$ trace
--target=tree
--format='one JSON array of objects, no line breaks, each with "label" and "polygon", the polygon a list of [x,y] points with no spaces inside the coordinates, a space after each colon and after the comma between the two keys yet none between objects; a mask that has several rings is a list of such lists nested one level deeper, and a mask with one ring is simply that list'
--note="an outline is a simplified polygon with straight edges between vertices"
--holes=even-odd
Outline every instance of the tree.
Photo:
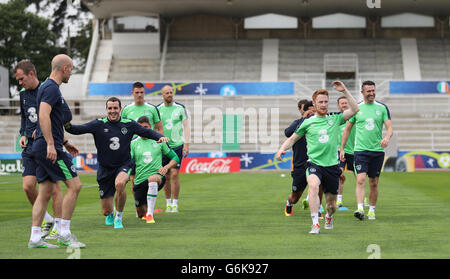
[{"label": "tree", "polygon": [[13,0],[4,4],[0,4],[0,64],[10,69],[10,85],[17,84],[13,74],[13,69],[16,63],[23,59],[28,59],[33,62],[36,68],[38,78],[41,80],[45,79],[51,73],[51,60],[56,54],[64,53],[66,49],[56,46],[57,35],[49,30],[50,21],[34,14],[26,11],[26,5],[23,1],[17,0]]}]

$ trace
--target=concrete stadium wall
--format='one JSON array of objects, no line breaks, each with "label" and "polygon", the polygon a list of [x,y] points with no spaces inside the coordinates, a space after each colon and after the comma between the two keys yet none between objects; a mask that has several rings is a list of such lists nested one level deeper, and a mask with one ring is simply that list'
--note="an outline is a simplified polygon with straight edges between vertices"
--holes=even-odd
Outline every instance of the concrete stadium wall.
[{"label": "concrete stadium wall", "polygon": [[297,38],[308,38],[312,39],[327,38],[402,38],[406,37],[425,38],[450,38],[449,18],[435,18],[435,27],[431,28],[382,28],[380,18],[371,19],[367,18],[367,28],[363,29],[312,29],[312,20],[306,21],[298,19],[298,29],[244,29],[244,19],[210,15],[193,15],[190,16],[174,18],[170,27],[170,40],[187,40],[194,39],[198,40],[247,39],[265,39],[276,38],[280,39]]}]

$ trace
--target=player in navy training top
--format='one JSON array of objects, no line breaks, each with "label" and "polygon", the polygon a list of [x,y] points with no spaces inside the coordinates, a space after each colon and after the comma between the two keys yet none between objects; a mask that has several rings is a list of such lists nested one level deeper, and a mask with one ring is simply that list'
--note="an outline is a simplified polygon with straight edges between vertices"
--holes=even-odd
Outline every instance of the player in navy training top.
[{"label": "player in navy training top", "polygon": [[52,248],[55,246],[46,242],[41,238],[40,231],[40,226],[51,194],[57,186],[56,182],[60,180],[64,181],[67,187],[67,190],[62,203],[62,207],[61,230],[58,234],[57,240],[60,245],[67,246],[73,248],[82,248],[86,245],[78,241],[76,237],[70,232],[70,223],[81,186],[81,181],[77,175],[76,170],[69,155],[63,151],[64,133],[63,123],[72,116],[59,89],[60,84],[67,83],[72,73],[73,65],[72,59],[69,56],[61,54],[54,57],[51,64],[52,70],[50,77],[39,87],[38,93],[36,99],[39,122],[36,129],[36,138],[33,144],[33,157],[37,164],[36,173],[36,177],[39,184],[39,193],[33,208],[33,213],[31,235],[28,247],[33,248]]},{"label": "player in navy training top", "polygon": [[[130,144],[135,134],[146,138],[153,139],[159,142],[167,142],[169,138],[165,138],[160,134],[150,129],[145,128],[133,120],[125,118],[121,118],[120,114],[121,108],[121,102],[117,97],[112,97],[107,100],[106,105],[107,117],[94,120],[82,125],[72,125],[68,123],[64,126],[67,132],[77,135],[91,133],[94,137],[95,144],[97,149],[99,166],[97,173],[97,180],[99,184],[99,189],[103,213],[106,217],[105,223],[108,225],[114,225],[114,228],[123,228],[122,215],[126,200],[126,195],[125,186],[129,178],[133,164],[131,160],[130,148]],[[113,198],[116,191],[116,213],[114,219],[113,204]]]},{"label": "player in navy training top", "polygon": [[[286,203],[285,210],[285,216],[293,216],[292,209],[293,205],[297,203],[307,185],[306,176],[306,161],[308,160],[306,144],[306,139],[303,137],[295,143],[292,148],[293,150],[293,156],[292,160],[293,170],[291,171],[292,183],[292,191],[289,195]],[[313,110],[312,102],[308,102],[306,99],[299,101],[298,105],[298,109],[302,117],[292,122],[289,127],[285,129],[285,136],[290,137],[298,128],[302,123],[304,119],[314,114]]]}]

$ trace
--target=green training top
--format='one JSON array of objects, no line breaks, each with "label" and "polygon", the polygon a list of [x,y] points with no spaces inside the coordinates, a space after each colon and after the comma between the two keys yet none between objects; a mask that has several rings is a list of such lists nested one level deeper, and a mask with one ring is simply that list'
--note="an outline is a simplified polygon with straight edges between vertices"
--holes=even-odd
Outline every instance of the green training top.
[{"label": "green training top", "polygon": [[383,125],[385,121],[390,120],[390,114],[389,110],[387,106],[381,103],[375,101],[373,104],[367,104],[363,102],[358,104],[360,111],[349,120],[356,127],[355,144],[354,151],[371,151],[384,152],[384,148],[380,144],[382,137],[382,133]]},{"label": "green training top", "polygon": [[[149,176],[153,175],[158,173],[158,171],[162,166],[162,154],[166,155],[175,161],[179,160],[175,153],[169,147],[166,143],[158,143],[153,140],[139,137],[132,141],[130,146],[131,150],[131,158],[135,160],[136,164],[136,174],[134,184],[137,185],[148,179]],[[176,159],[169,154],[172,152],[175,154]]]},{"label": "green training top", "polygon": [[307,153],[310,161],[315,164],[324,167],[333,166],[338,164],[338,158],[337,149],[338,139],[340,132],[340,125],[346,122],[342,113],[337,113],[335,114],[327,114],[326,116],[322,117],[315,115],[304,120],[296,132],[299,136],[306,136],[307,146]]},{"label": "green training top", "polygon": [[157,108],[153,105],[148,103],[144,103],[144,104],[139,106],[134,103],[128,105],[123,108],[121,116],[136,121],[142,116],[147,116],[149,119],[152,126],[153,131],[154,129],[154,124],[160,121],[161,121],[159,113]]},{"label": "green training top", "polygon": [[185,107],[181,104],[173,101],[173,105],[167,106],[163,103],[157,106],[158,110],[159,110],[164,129],[164,136],[169,138],[170,140],[168,143],[171,148],[175,148],[184,144],[183,133],[183,120],[187,119],[187,115]]}]

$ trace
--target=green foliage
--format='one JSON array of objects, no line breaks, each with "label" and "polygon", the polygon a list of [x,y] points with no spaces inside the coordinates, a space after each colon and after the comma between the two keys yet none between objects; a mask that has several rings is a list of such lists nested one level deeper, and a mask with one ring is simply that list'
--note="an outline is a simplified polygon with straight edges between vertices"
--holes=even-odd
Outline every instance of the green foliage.
[{"label": "green foliage", "polygon": [[25,2],[18,0],[13,0],[5,4],[0,4],[0,64],[10,69],[10,84],[17,84],[13,74],[13,68],[16,63],[23,59],[30,59],[36,67],[38,78],[41,80],[48,76],[51,70],[50,63],[52,58],[59,53],[64,53],[64,49],[56,45],[57,36],[49,30],[50,21],[40,17],[32,13],[25,11],[26,7]]}]

